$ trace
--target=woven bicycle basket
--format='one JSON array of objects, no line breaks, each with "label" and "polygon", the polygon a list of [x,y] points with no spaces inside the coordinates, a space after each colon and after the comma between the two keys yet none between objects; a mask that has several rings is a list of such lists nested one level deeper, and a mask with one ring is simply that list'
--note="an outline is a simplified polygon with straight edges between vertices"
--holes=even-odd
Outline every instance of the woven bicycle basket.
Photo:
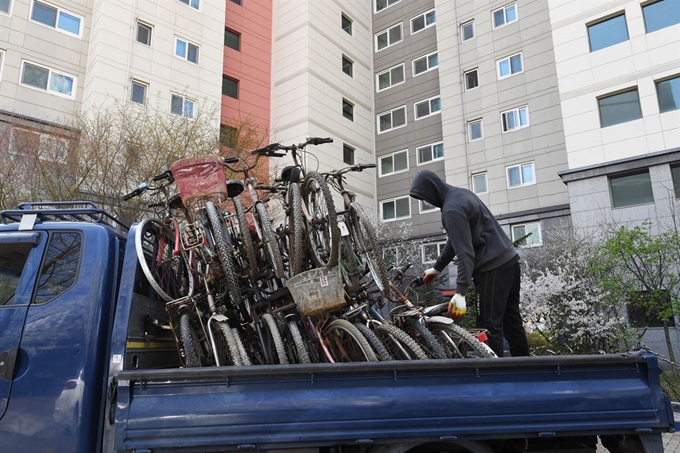
[{"label": "woven bicycle basket", "polygon": [[324,313],[336,310],[345,305],[343,284],[339,265],[332,268],[322,267],[302,272],[288,280],[286,284],[301,315],[306,316],[317,316]]}]

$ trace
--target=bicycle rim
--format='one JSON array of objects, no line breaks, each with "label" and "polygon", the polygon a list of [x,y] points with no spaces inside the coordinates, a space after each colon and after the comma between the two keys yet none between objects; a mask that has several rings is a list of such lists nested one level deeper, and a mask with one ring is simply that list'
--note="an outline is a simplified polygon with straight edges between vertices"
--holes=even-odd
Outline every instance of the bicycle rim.
[{"label": "bicycle rim", "polygon": [[343,319],[338,319],[329,323],[323,330],[323,335],[326,342],[335,362],[373,362],[378,360],[368,341],[363,336],[356,327],[349,322]]},{"label": "bicycle rim", "polygon": [[473,335],[463,328],[455,324],[446,324],[433,322],[428,324],[428,328],[437,338],[447,354],[447,358],[459,359],[462,358],[497,358],[497,356],[489,346],[479,340]]}]

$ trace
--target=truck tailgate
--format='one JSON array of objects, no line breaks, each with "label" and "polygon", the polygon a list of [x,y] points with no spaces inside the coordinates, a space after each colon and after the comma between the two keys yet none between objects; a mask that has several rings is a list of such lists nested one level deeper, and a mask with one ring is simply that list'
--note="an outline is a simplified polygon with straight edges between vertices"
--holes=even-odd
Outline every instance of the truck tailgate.
[{"label": "truck tailgate", "polygon": [[597,434],[667,432],[673,429],[672,409],[659,384],[657,359],[646,352],[614,355],[362,363],[127,371],[119,372],[114,441],[115,450],[146,449],[155,451],[248,450],[333,445],[346,445],[474,439],[565,436]]}]

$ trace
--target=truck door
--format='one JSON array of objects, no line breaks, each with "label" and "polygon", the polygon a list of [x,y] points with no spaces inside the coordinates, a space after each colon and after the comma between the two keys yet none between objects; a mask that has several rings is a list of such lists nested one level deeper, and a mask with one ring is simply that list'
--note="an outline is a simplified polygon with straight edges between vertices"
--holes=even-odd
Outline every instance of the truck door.
[{"label": "truck door", "polygon": [[7,409],[13,381],[23,356],[19,347],[27,311],[31,298],[44,246],[44,233],[32,232],[2,232],[0,236],[0,420]]}]

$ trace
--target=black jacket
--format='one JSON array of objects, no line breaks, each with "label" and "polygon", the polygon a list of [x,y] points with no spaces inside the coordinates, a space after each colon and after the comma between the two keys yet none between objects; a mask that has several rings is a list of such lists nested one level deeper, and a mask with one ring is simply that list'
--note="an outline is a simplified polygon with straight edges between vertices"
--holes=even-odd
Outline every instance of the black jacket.
[{"label": "black jacket", "polygon": [[477,273],[493,270],[518,261],[519,257],[513,244],[484,203],[470,190],[452,186],[444,182],[434,173],[428,170],[423,170],[416,175],[411,185],[410,196],[419,200],[423,200],[441,209],[442,222],[449,239],[433,267],[440,272],[450,263],[454,256],[458,256],[456,292],[465,296],[472,278]]}]

